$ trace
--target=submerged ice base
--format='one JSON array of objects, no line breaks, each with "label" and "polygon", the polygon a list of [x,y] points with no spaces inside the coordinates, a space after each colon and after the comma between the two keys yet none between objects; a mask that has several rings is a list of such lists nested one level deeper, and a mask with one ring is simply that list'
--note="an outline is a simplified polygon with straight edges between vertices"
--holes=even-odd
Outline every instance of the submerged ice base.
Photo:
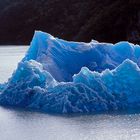
[{"label": "submerged ice base", "polygon": [[126,110],[139,109],[140,105],[140,85],[139,87],[140,79],[140,46],[132,44],[128,42],[120,42],[116,44],[102,43],[93,40],[89,43],[79,42],[71,42],[62,40],[54,37],[48,34],[38,31],[40,32],[36,32],[31,43],[30,47],[25,56],[19,64],[17,70],[13,74],[13,75],[6,84],[0,84],[0,105],[8,105],[20,107],[36,109],[50,113],[92,113],[108,111],[122,110]]}]

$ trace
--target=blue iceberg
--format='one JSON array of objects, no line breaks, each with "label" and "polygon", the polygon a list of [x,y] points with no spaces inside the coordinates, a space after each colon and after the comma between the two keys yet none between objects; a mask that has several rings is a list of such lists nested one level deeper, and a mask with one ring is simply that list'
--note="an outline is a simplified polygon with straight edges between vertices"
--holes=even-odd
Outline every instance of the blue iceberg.
[{"label": "blue iceberg", "polygon": [[0,105],[7,105],[35,109],[49,113],[94,113],[110,111],[131,110],[139,109],[140,105],[140,85],[139,87],[140,79],[140,46],[132,44],[128,42],[120,42],[116,44],[104,43],[100,43],[94,40],[89,43],[79,42],[74,42],[66,41],[61,39],[55,38],[49,34],[40,31],[36,31],[32,41],[30,47],[25,56],[22,60],[18,65],[17,69],[9,80],[6,84],[0,84]]}]

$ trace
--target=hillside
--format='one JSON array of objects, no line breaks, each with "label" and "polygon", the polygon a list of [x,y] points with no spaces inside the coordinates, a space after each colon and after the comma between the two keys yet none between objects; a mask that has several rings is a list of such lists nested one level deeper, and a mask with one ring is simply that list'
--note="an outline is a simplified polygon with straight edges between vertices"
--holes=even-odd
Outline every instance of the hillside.
[{"label": "hillside", "polygon": [[140,43],[140,2],[137,0],[118,0],[114,1],[110,0],[39,0],[41,1],[35,0],[5,0],[4,2],[0,0],[0,44],[29,44],[30,41],[33,35],[34,30],[40,30],[45,31],[53,35],[64,39],[78,41],[83,41],[87,42],[91,40],[91,39],[95,39],[99,41],[108,42],[117,42],[123,40],[127,40],[134,43]]}]

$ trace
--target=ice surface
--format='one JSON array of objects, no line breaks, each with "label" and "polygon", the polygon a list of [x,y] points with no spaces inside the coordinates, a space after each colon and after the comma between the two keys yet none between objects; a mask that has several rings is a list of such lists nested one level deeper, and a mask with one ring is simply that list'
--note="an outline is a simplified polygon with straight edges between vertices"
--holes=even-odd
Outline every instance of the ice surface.
[{"label": "ice surface", "polygon": [[80,71],[82,67],[87,67],[91,70],[94,71],[98,71],[100,72],[108,68],[113,69],[120,64],[126,59],[130,59],[139,64],[140,55],[140,47],[136,45],[136,46],[127,42],[121,42],[114,45],[105,43],[100,43],[93,41],[89,43],[78,42],[70,42],[59,39],[52,36],[48,34],[40,32],[35,32],[35,34],[30,48],[23,61],[27,60],[27,61],[32,59],[35,60],[43,65],[44,69],[48,71],[57,81],[66,81],[64,82],[72,81],[72,76]]},{"label": "ice surface", "polygon": [[89,43],[79,42],[69,42],[56,38],[46,33],[40,32],[35,32],[35,33],[29,49],[22,61],[19,64],[17,69],[9,80],[7,84],[0,85],[0,105],[10,105],[35,109],[51,113],[77,113],[81,112],[85,113],[110,111],[119,110],[124,110],[139,109],[140,105],[140,68],[139,70],[140,62],[140,46],[132,44],[128,42],[120,42],[116,44],[100,43],[96,41],[92,41]]}]

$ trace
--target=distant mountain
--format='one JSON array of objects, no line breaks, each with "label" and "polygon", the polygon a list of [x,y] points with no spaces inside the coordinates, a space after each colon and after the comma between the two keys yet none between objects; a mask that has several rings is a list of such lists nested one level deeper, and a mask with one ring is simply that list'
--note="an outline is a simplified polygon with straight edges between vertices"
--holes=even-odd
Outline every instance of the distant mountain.
[{"label": "distant mountain", "polygon": [[123,40],[127,40],[131,42],[138,43],[140,44],[140,0],[4,0],[0,0],[0,44],[29,44],[30,41],[33,35],[34,30],[41,30],[50,33],[55,36],[69,40],[79,41],[83,41],[87,42],[91,40],[91,39],[95,39],[99,41],[108,42],[117,42]]}]

